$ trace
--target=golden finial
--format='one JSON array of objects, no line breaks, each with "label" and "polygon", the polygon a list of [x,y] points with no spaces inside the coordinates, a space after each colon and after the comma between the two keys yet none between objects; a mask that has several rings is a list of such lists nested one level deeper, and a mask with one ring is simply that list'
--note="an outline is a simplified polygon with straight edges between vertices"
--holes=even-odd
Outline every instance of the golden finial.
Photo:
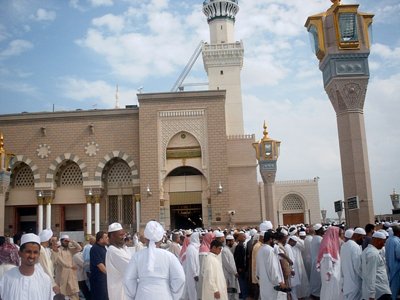
[{"label": "golden finial", "polygon": [[0,134],[0,153],[4,153],[5,152],[4,147],[4,139],[2,131]]},{"label": "golden finial", "polygon": [[264,139],[268,138],[268,134],[266,122],[264,119],[263,129],[264,127],[263,135],[265,136],[263,137]]}]

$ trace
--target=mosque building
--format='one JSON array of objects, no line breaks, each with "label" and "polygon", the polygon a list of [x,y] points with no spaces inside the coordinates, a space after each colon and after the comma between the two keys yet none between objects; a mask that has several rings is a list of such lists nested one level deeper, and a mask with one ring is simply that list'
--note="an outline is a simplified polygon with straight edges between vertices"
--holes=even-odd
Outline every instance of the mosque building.
[{"label": "mosque building", "polygon": [[317,179],[275,182],[276,167],[269,182],[259,182],[258,175],[259,143],[278,142],[269,138],[265,125],[263,138],[256,143],[255,134],[244,134],[240,73],[243,65],[244,45],[234,37],[234,26],[239,7],[237,0],[204,1],[203,8],[210,28],[210,41],[202,44],[202,56],[209,83],[209,90],[138,94],[138,104],[123,108],[27,113],[0,115],[0,129],[1,135],[0,154],[2,158],[0,165],[0,215],[4,215],[4,224],[0,224],[0,234],[12,234],[22,231],[38,232],[48,227],[56,231],[82,231],[88,235],[107,228],[111,222],[120,222],[126,230],[135,231],[140,229],[151,219],[159,220],[167,229],[206,227],[228,228],[234,226],[258,225],[264,219],[272,220],[273,225],[321,222]]}]

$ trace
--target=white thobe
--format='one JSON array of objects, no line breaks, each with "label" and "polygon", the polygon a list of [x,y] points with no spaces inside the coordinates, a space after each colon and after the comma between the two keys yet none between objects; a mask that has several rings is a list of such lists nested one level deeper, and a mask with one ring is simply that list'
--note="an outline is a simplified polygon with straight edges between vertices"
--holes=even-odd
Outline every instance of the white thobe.
[{"label": "white thobe", "polygon": [[214,253],[210,252],[207,256],[204,257],[202,273],[203,274],[202,295],[202,299],[210,299],[210,300],[214,299],[214,293],[219,291],[220,295],[220,300],[226,300],[228,299],[226,282],[225,279],[221,261]]},{"label": "white thobe", "polygon": [[343,299],[343,296],[340,284],[341,279],[340,268],[340,256],[338,256],[337,260],[334,260],[330,254],[324,254],[320,262],[321,289],[320,298],[326,300],[338,300]]},{"label": "white thobe", "polygon": [[341,263],[341,284],[343,292],[344,299],[349,300],[357,300],[361,299],[361,290],[362,286],[361,271],[361,263],[362,247],[352,240],[349,240],[343,244],[340,251]]},{"label": "white thobe", "polygon": [[233,255],[229,247],[225,245],[222,250],[221,255],[222,265],[227,287],[236,289],[236,293],[230,293],[229,297],[234,298],[238,298],[240,291],[240,289],[238,279],[235,275],[236,273],[237,275],[237,270]]},{"label": "white thobe", "polygon": [[181,249],[182,248],[180,244],[175,242],[172,242],[169,246],[168,250],[172,253],[178,258],[179,258],[179,256]]},{"label": "white thobe", "polygon": [[262,300],[277,299],[278,293],[274,288],[274,287],[285,281],[284,280],[278,257],[274,252],[274,250],[271,246],[264,244],[257,253],[256,273],[259,279],[260,291],[260,299]]},{"label": "white thobe", "polygon": [[311,266],[312,262],[311,255],[311,244],[313,237],[312,235],[307,235],[304,240],[304,250],[302,250],[302,255],[304,264],[307,274],[309,280],[310,280]]},{"label": "white thobe", "polygon": [[127,246],[124,245],[122,248],[118,248],[112,245],[110,245],[107,250],[106,257],[107,280],[107,284],[108,294],[109,300],[125,300],[126,298],[123,283],[124,274],[132,255]]},{"label": "white thobe", "polygon": [[52,300],[54,296],[52,289],[52,282],[50,278],[43,270],[40,266],[35,266],[34,273],[30,276],[26,276],[21,274],[18,267],[14,267],[14,268],[6,272],[0,281],[0,295],[1,299],[6,300],[17,300],[21,299],[32,300]]},{"label": "white thobe", "polygon": [[303,246],[301,243],[297,242],[296,246],[292,248],[293,255],[294,257],[294,262],[295,278],[297,277],[299,281],[299,283],[296,287],[296,294],[298,298],[307,298],[309,295],[309,282],[308,278],[304,264],[301,250]]},{"label": "white thobe", "polygon": [[182,266],[177,258],[173,254],[166,250],[158,248],[154,249],[154,256],[155,260],[154,265],[154,271],[148,271],[148,261],[149,249],[146,248],[135,253],[129,263],[124,276],[124,283],[126,299],[131,300],[137,299],[140,300],[144,299],[155,300],[179,300],[182,294],[185,281],[185,277]]},{"label": "white thobe", "polygon": [[40,249],[40,254],[38,262],[42,267],[44,272],[49,276],[52,281],[52,285],[53,287],[57,285],[56,284],[54,278],[54,268],[53,263],[51,259],[51,255],[49,251],[43,246],[41,246]]},{"label": "white thobe", "polygon": [[310,280],[310,294],[318,297],[320,296],[321,288],[321,276],[317,269],[317,260],[319,252],[320,245],[322,240],[322,237],[318,235],[314,235],[312,239],[310,247],[311,259]]},{"label": "white thobe", "polygon": [[192,300],[197,300],[197,283],[194,278],[199,276],[200,272],[199,253],[199,248],[192,244],[189,244],[186,253],[186,258],[183,264],[184,271],[186,276],[186,280],[184,294],[182,298]]}]

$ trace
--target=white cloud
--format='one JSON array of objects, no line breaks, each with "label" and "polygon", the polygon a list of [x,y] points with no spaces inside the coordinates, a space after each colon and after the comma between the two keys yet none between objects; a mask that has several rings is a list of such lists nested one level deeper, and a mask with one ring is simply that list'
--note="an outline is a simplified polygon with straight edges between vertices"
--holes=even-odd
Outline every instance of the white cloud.
[{"label": "white cloud", "polygon": [[33,44],[30,42],[25,40],[21,40],[17,39],[18,40],[14,40],[9,43],[8,47],[0,52],[0,60],[5,59],[6,59],[13,56],[17,56],[33,48]]},{"label": "white cloud", "polygon": [[36,21],[54,21],[56,18],[56,13],[57,12],[48,10],[41,8],[40,8],[36,11],[36,15],[32,15],[32,19]]},{"label": "white cloud", "polygon": [[108,6],[113,6],[113,0],[89,0],[89,1],[93,7]]},{"label": "white cloud", "polygon": [[107,14],[99,18],[96,18],[92,20],[92,24],[95,26],[100,27],[104,26],[105,27],[110,31],[117,33],[121,31],[124,27],[124,18],[120,16],[116,16],[111,14]]},{"label": "white cloud", "polygon": [[[96,104],[105,104],[109,108],[114,108],[116,100],[115,98],[116,90],[116,85],[111,85],[102,80],[90,81],[83,79],[71,77],[65,77],[60,79],[59,80],[58,87],[62,90],[64,97],[79,101],[90,101]],[[137,99],[136,94],[137,90],[130,89],[123,86],[119,86],[119,101],[120,107],[130,104],[137,104]]]},{"label": "white cloud", "polygon": [[372,50],[374,54],[375,55],[380,57],[388,61],[392,64],[394,63],[399,64],[400,62],[400,47],[391,48],[390,46],[378,43],[374,44]]}]

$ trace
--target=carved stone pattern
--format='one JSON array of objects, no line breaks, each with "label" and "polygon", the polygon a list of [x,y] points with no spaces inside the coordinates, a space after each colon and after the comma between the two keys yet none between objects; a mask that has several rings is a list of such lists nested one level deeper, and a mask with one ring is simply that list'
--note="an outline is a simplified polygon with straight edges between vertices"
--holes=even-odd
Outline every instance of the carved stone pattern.
[{"label": "carved stone pattern", "polygon": [[81,169],[79,167],[76,163],[70,162],[70,164],[66,167],[65,168],[60,175],[60,186],[72,186],[81,185],[83,181]]},{"label": "carved stone pattern", "polygon": [[99,145],[93,141],[92,142],[88,142],[86,146],[85,147],[85,151],[86,155],[90,156],[91,157],[96,155],[99,150]]},{"label": "carved stone pattern", "polygon": [[50,146],[46,144],[40,144],[36,150],[37,152],[37,156],[43,159],[48,157],[51,152],[50,150]]},{"label": "carved stone pattern", "polygon": [[16,173],[15,182],[15,186],[18,187],[33,187],[34,185],[34,178],[33,173],[31,169],[28,165],[24,165],[21,169],[19,169],[17,175]]},{"label": "carved stone pattern", "polygon": [[166,152],[167,146],[171,138],[176,134],[182,131],[186,131],[192,134],[199,142],[201,147],[202,155],[202,165],[206,166],[208,161],[206,149],[208,148],[207,141],[207,129],[205,116],[186,117],[172,118],[167,118],[159,117],[160,127],[160,131],[161,143],[159,151],[162,158],[160,170],[165,169],[166,161]]},{"label": "carved stone pattern", "polygon": [[232,49],[210,50],[206,50],[202,51],[203,59],[205,67],[229,65],[238,65],[241,67],[243,66],[243,62],[244,52],[243,48],[241,49]]},{"label": "carved stone pattern", "polygon": [[206,15],[208,20],[210,20],[217,17],[226,17],[230,18],[234,20],[236,15],[239,10],[238,4],[234,2],[236,1],[227,1],[229,0],[221,1],[214,1],[216,0],[209,2],[204,1],[203,9],[203,13]]},{"label": "carved stone pattern", "polygon": [[123,184],[123,183],[127,184],[132,182],[131,175],[131,171],[127,163],[125,161],[123,162],[119,162],[113,165],[109,171],[107,175],[107,182],[111,184],[115,184],[119,183]]},{"label": "carved stone pattern", "polygon": [[304,205],[302,200],[300,196],[295,194],[289,194],[283,199],[282,204],[282,209],[283,211],[300,210],[304,210]]}]

